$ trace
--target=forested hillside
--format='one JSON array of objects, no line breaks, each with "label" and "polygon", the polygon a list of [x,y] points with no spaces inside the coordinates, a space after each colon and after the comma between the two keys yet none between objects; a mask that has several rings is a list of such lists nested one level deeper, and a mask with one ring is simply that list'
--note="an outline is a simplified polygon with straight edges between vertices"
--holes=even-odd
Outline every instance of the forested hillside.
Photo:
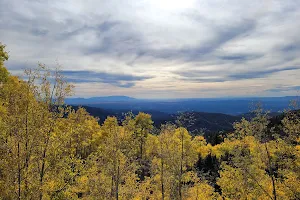
[{"label": "forested hillside", "polygon": [[[203,130],[208,133],[216,133],[222,131],[233,131],[233,123],[240,120],[243,117],[239,116],[235,116],[218,113],[193,112],[179,112],[174,114],[170,114],[153,110],[143,111],[143,112],[150,114],[153,121],[155,127],[159,128],[163,123],[169,122],[176,123],[177,118],[183,115],[187,119],[184,126],[188,128],[188,130],[198,135]],[[123,121],[125,113],[131,112],[135,115],[142,111],[133,110],[132,111],[124,110],[108,110],[95,107],[85,106],[77,106],[71,105],[76,110],[81,107],[83,108],[94,117],[98,117],[100,119],[100,123],[103,123],[105,119],[109,116],[115,116],[119,121]],[[254,116],[250,116],[249,119],[250,119]]]},{"label": "forested hillside", "polygon": [[222,143],[214,145],[207,143],[203,136],[193,136],[186,130],[189,119],[183,116],[178,118],[174,124],[167,123],[154,131],[151,115],[142,112],[136,115],[128,113],[120,124],[115,116],[107,117],[103,123],[99,123],[98,119],[91,116],[84,108],[74,109],[64,105],[64,98],[71,95],[73,87],[64,81],[64,77],[57,71],[48,70],[43,64],[36,70],[27,70],[25,81],[9,74],[3,63],[9,58],[4,46],[0,44],[0,199],[7,200],[26,199],[62,199],[98,199],[147,200],[166,199],[177,200],[232,199],[300,199],[300,119],[297,112],[287,112],[279,123],[269,123],[267,115],[259,107],[256,111],[256,116],[249,121],[244,119],[234,124],[234,131],[225,138],[222,138]]}]

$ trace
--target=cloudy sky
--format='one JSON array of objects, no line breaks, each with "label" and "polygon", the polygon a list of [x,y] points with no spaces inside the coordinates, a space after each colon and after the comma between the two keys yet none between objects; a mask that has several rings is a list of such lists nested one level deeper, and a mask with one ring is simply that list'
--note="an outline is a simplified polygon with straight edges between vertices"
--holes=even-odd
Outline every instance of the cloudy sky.
[{"label": "cloudy sky", "polygon": [[254,96],[276,96],[299,95],[300,85],[300,0],[169,0],[5,0],[0,0],[0,41],[5,44],[10,52],[10,60],[5,64],[13,74],[20,74],[24,68],[34,68],[39,61],[53,68],[58,61],[62,66],[62,72],[70,82],[74,83],[76,96],[84,97],[114,95],[124,95],[142,98],[213,97]]}]

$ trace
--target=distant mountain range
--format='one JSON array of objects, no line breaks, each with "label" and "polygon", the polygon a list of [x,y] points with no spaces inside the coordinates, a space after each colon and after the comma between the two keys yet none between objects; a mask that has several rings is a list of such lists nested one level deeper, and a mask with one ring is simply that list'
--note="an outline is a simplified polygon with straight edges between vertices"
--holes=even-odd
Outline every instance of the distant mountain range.
[{"label": "distant mountain range", "polygon": [[95,104],[103,102],[126,102],[136,100],[136,99],[131,97],[125,96],[103,96],[105,97],[100,97],[82,98],[70,98],[66,99],[66,103],[69,104],[73,104],[71,105],[78,104],[82,105],[89,104]]},{"label": "distant mountain range", "polygon": [[297,97],[266,97],[244,98],[209,98],[176,99],[158,99],[154,100],[144,99],[138,99],[126,96],[107,96],[103,97],[81,98],[72,98],[66,99],[66,104],[72,105],[75,109],[82,105],[92,115],[100,118],[100,124],[109,116],[115,116],[120,120],[124,117],[124,113],[131,111],[136,115],[139,111],[151,114],[154,122],[157,127],[164,123],[169,122],[174,123],[179,112],[185,112],[192,116],[194,122],[189,125],[190,131],[199,131],[203,130],[207,133],[210,133],[222,131],[231,131],[233,128],[233,123],[240,120],[243,116],[247,119],[254,117],[250,112],[258,102],[262,104],[264,109],[271,111],[270,116],[276,116],[281,114],[283,110],[288,108],[291,101],[297,99]]},{"label": "distant mountain range", "polygon": [[251,97],[243,98],[201,98],[179,99],[138,99],[126,96],[106,96],[104,97],[80,98],[70,98],[66,99],[66,104],[73,105],[80,105],[101,108],[107,110],[113,110],[113,112],[124,111],[129,111],[131,110],[136,111],[159,112],[171,114],[188,111],[189,112],[221,113],[231,115],[240,115],[245,113],[249,113],[255,106],[258,102],[262,104],[264,109],[276,113],[281,112],[288,107],[291,101],[298,98],[293,96],[283,97],[257,97],[249,98]]},{"label": "distant mountain range", "polygon": [[233,131],[233,124],[241,120],[243,117],[249,120],[254,116],[251,112],[257,103],[261,103],[264,109],[270,111],[270,116],[273,118],[272,123],[279,124],[282,117],[282,112],[289,107],[291,100],[296,100],[298,97],[268,97],[246,98],[231,98],[183,99],[168,99],[158,100],[140,99],[124,96],[107,96],[105,97],[79,98],[70,98],[66,100],[67,104],[71,105],[76,109],[80,106],[84,107],[90,114],[96,117],[99,117],[101,124],[109,116],[116,116],[120,122],[124,118],[124,114],[130,111],[137,115],[141,111],[151,115],[155,125],[158,129],[163,124],[167,122],[174,123],[180,113],[187,115],[187,123],[185,125],[191,133],[197,135],[204,132],[205,138],[212,144],[218,143],[221,135],[225,135],[229,132]]}]

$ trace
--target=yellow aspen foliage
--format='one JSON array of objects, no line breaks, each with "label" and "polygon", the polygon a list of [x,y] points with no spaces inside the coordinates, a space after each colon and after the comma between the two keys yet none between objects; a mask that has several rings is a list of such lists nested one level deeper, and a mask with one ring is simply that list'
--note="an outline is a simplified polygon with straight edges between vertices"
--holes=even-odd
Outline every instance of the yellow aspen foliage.
[{"label": "yellow aspen foliage", "polygon": [[201,182],[196,183],[191,187],[188,189],[187,194],[186,200],[201,200],[212,199],[216,200],[217,199],[222,199],[219,194],[215,192],[214,188],[208,184],[200,181]]},{"label": "yellow aspen foliage", "polygon": [[0,89],[2,86],[2,84],[6,83],[8,79],[9,75],[9,73],[5,67],[4,66],[4,61],[8,60],[9,57],[7,52],[5,50],[5,45],[3,45],[0,41]]},{"label": "yellow aspen foliage", "polygon": [[72,94],[72,86],[66,82],[59,69],[52,71],[42,64],[35,70],[25,70],[26,81],[10,75],[3,64],[9,58],[4,45],[0,44],[0,199],[7,200],[23,199],[54,200],[76,199],[81,200],[115,200],[163,200],[250,199],[295,200],[300,199],[300,121],[299,112],[295,110],[284,113],[281,121],[277,124],[270,123],[269,117],[259,108],[255,111],[256,116],[250,120],[243,119],[235,124],[233,132],[224,137],[224,141],[213,146],[207,142],[203,136],[192,136],[187,129],[181,126],[194,123],[189,113],[182,114],[176,121],[178,126],[168,123],[160,128],[154,127],[151,115],[141,112],[135,116],[131,113],[126,114],[122,122],[115,117],[107,117],[101,126],[98,119],[92,116],[83,108],[74,109],[64,104],[64,98]]},{"label": "yellow aspen foliage", "polygon": [[212,153],[212,146],[206,142],[205,138],[202,136],[197,136],[193,138],[192,142],[194,147],[198,154],[201,158],[205,158],[210,154]]}]

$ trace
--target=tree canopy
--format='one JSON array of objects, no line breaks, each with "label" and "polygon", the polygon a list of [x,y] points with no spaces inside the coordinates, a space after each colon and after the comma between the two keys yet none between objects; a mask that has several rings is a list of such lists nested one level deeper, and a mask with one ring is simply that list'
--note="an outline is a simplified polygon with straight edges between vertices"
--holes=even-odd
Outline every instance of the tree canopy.
[{"label": "tree canopy", "polygon": [[0,199],[7,200],[24,199],[85,199],[155,200],[160,199],[196,200],[211,199],[300,199],[300,121],[298,112],[287,112],[279,125],[272,125],[267,115],[260,108],[256,112],[256,117],[251,120],[242,119],[234,125],[235,131],[228,135],[221,143],[214,145],[208,144],[203,136],[192,136],[183,125],[189,122],[182,123],[162,125],[157,134],[153,134],[153,122],[150,115],[142,112],[137,115],[128,114],[122,122],[115,117],[109,117],[101,124],[82,107],[76,110],[64,104],[64,98],[72,94],[72,85],[68,84],[58,70],[52,71],[42,64],[35,70],[27,70],[25,74],[27,77],[26,81],[10,75],[3,63],[8,59],[8,54],[5,50],[5,46],[0,44]]}]

